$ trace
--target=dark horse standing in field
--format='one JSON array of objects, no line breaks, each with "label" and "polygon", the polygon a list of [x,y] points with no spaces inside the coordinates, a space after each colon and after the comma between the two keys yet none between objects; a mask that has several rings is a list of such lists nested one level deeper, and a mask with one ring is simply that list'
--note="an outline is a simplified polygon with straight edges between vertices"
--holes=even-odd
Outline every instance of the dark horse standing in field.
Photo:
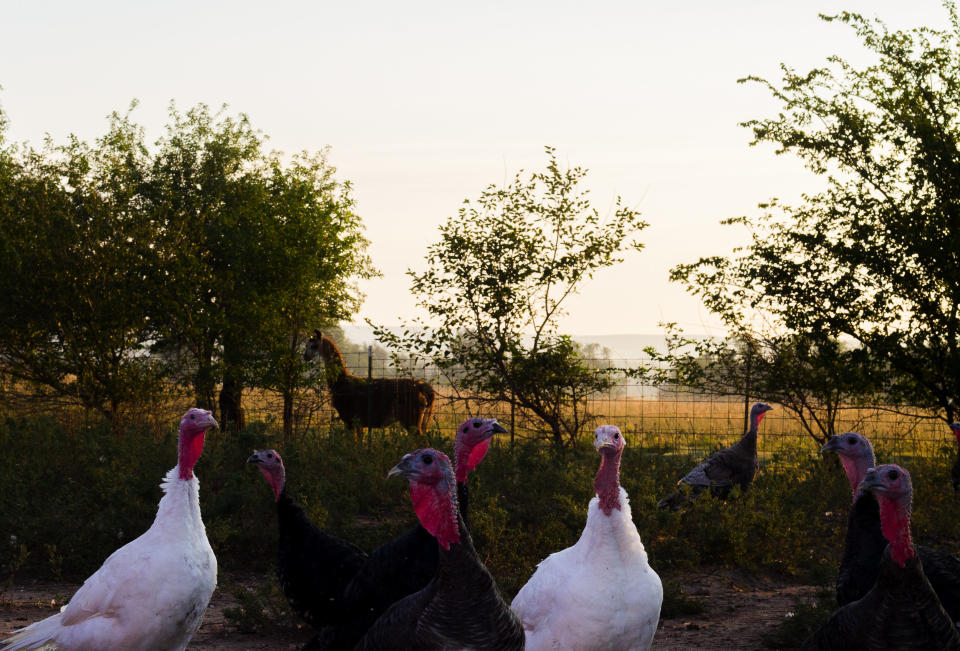
[{"label": "dark horse standing in field", "polygon": [[363,378],[350,373],[337,346],[330,338],[323,336],[319,330],[315,330],[314,335],[309,339],[304,354],[306,360],[312,360],[319,355],[323,358],[326,368],[327,383],[331,393],[333,405],[341,419],[349,426],[353,427],[358,440],[362,439],[362,427],[385,427],[396,420],[406,429],[416,428],[420,435],[424,434],[433,411],[435,396],[435,390],[426,382],[412,378]]}]

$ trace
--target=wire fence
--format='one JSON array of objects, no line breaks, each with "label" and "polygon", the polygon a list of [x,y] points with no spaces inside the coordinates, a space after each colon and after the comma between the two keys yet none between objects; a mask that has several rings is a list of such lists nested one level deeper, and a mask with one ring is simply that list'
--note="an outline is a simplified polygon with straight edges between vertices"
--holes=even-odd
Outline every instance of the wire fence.
[{"label": "wire fence", "polygon": [[[578,411],[584,426],[581,435],[590,437],[595,425],[615,424],[626,434],[629,444],[667,454],[703,454],[736,441],[744,431],[750,404],[758,400],[769,401],[774,408],[762,422],[758,444],[759,455],[764,459],[783,451],[815,454],[820,446],[789,409],[760,395],[717,397],[674,386],[659,386],[641,379],[640,375],[613,372],[614,384],[605,392],[588,396],[579,402]],[[374,357],[368,352],[346,352],[343,357],[351,374],[361,377],[414,377],[430,383],[437,395],[428,429],[452,434],[459,423],[472,416],[495,417],[510,431],[507,441],[548,438],[548,429],[542,421],[513,402],[460,392],[436,366],[412,365],[399,369],[389,357]],[[957,445],[950,429],[938,415],[921,409],[879,404],[843,406],[835,416],[835,432],[856,431],[866,435],[887,458],[904,460],[914,456],[955,455]],[[298,393],[292,406],[292,436],[323,435],[344,429],[335,409],[321,368],[317,365],[315,383]],[[61,396],[38,401],[36,393],[20,390],[14,382],[0,381],[0,411],[4,416],[51,415],[67,425],[96,422],[101,415],[77,409],[77,403]],[[194,401],[189,389],[177,386],[147,404],[132,407],[126,417],[160,436]],[[246,423],[265,422],[272,431],[282,431],[284,407],[280,394],[254,388],[244,391],[243,407]],[[650,366],[651,359],[605,359],[587,360],[588,364],[601,368],[627,369]]]},{"label": "wire fence", "polygon": [[[733,442],[744,432],[750,405],[765,396],[709,396],[674,386],[660,387],[631,375],[613,373],[616,381],[608,391],[585,398],[580,405],[588,437],[597,424],[616,424],[626,435],[631,444],[659,450],[668,454],[699,454]],[[458,391],[437,367],[421,365],[398,370],[389,358],[376,358],[366,353],[348,352],[343,354],[350,373],[362,377],[395,377],[400,374],[424,380],[434,386],[437,396],[429,428],[452,433],[460,422],[472,416],[495,417],[509,429],[511,439],[545,438],[547,431],[544,423],[510,400],[495,400]],[[916,408],[885,405],[849,405],[841,408],[835,416],[835,432],[856,431],[865,435],[888,455],[900,458],[948,453],[956,448],[952,432],[936,414]],[[762,458],[784,450],[818,452],[817,442],[790,411],[772,401],[773,410],[762,423],[758,446]],[[316,386],[298,396],[294,409],[294,434],[326,430],[341,422],[333,407],[329,391],[320,377]],[[246,420],[279,423],[283,411],[279,396],[261,392],[248,392],[245,401]],[[586,360],[593,365],[633,368],[651,364],[647,359],[608,360]]]}]

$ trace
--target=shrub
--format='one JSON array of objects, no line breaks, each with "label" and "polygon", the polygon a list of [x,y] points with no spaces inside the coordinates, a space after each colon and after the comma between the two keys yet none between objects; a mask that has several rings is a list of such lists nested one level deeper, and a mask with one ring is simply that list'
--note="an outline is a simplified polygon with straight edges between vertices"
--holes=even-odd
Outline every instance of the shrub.
[{"label": "shrub", "polygon": [[[97,568],[111,552],[142,533],[152,522],[160,496],[159,481],[175,463],[175,424],[158,437],[144,430],[115,431],[106,425],[66,428],[47,418],[0,420],[0,577],[27,574],[43,578],[81,579]],[[678,513],[656,509],[656,503],[699,458],[628,446],[622,460],[621,481],[629,494],[633,516],[653,566],[669,586],[671,573],[703,564],[744,567],[826,586],[835,580],[850,501],[850,488],[836,459],[798,451],[783,451],[765,460],[753,487],[724,501],[705,494]],[[281,431],[256,423],[233,435],[211,432],[197,468],[204,522],[223,571],[273,575],[276,545],[276,516],[272,496],[260,473],[245,461],[254,448],[277,447],[288,469],[288,489],[316,524],[369,550],[406,530],[415,521],[405,483],[385,476],[405,453],[427,445],[452,453],[452,441],[432,435],[421,441],[396,428],[358,442],[344,428],[312,433],[283,445]],[[583,528],[599,457],[589,442],[561,449],[533,441],[518,441],[512,447],[505,440],[495,440],[483,464],[471,476],[471,531],[479,553],[509,598],[523,585],[543,558],[576,542]],[[896,459],[880,448],[878,459],[902,462],[911,472],[915,489],[914,540],[952,550],[960,548],[960,507],[948,485],[952,451],[945,448],[926,458]]]}]

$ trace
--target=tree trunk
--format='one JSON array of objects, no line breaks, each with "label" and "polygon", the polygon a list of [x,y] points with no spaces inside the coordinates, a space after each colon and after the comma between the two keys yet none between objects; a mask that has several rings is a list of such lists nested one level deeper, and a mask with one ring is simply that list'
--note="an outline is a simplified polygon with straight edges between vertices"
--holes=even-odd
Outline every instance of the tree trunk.
[{"label": "tree trunk", "polygon": [[208,360],[199,360],[199,364],[193,380],[196,404],[195,406],[204,409],[212,410],[214,407],[215,380],[211,362]]},{"label": "tree trunk", "polygon": [[219,396],[219,404],[222,430],[240,431],[245,426],[242,399],[243,386],[233,370],[229,368],[225,371],[223,383]]},{"label": "tree trunk", "polygon": [[285,442],[289,440],[292,436],[293,428],[293,420],[294,416],[293,412],[294,408],[294,397],[292,391],[285,391],[282,393],[283,401],[283,437]]}]

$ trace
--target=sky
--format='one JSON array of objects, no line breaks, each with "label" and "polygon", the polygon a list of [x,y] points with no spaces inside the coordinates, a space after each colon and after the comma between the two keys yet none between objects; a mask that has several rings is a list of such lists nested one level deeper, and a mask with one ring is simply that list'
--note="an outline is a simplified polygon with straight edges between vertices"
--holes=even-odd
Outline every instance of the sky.
[{"label": "sky", "polygon": [[777,80],[781,61],[801,71],[820,65],[833,53],[861,63],[869,60],[847,26],[820,21],[817,15],[851,11],[882,18],[891,28],[947,27],[948,15],[937,0],[812,0],[568,2],[561,1],[409,2],[168,1],[163,3],[34,1],[6,4],[0,27],[0,102],[9,119],[8,138],[39,145],[46,134],[61,142],[71,133],[90,141],[107,131],[107,116],[139,100],[133,119],[146,127],[148,140],[160,138],[171,100],[182,110],[200,102],[249,115],[254,126],[268,135],[270,148],[289,153],[328,147],[340,180],[350,180],[380,278],[360,283],[367,299],[353,321],[393,326],[419,315],[406,270],[423,270],[427,246],[439,239],[438,227],[468,198],[476,198],[488,184],[502,184],[521,169],[534,170],[545,164],[544,145],[554,146],[561,161],[590,169],[585,184],[602,216],[610,214],[617,195],[651,224],[639,237],[647,247],[587,282],[567,304],[560,329],[575,336],[661,332],[660,322],[675,322],[692,334],[721,334],[718,321],[668,276],[670,267],[708,255],[726,254],[749,241],[743,228],[719,225],[723,218],[759,214],[756,205],[774,196],[790,202],[818,183],[794,158],[775,155],[773,146],[750,146],[751,134],[739,122],[775,115],[778,107],[760,85],[736,83],[747,74]]}]

